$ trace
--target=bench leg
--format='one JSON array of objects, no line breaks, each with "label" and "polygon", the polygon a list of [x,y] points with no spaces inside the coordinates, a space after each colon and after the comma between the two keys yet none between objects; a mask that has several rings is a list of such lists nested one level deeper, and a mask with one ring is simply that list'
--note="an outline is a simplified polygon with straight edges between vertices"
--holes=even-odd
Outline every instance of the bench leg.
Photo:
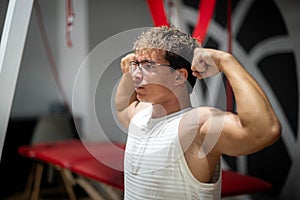
[{"label": "bench leg", "polygon": [[112,200],[110,199],[117,200],[123,200],[123,191],[120,190],[111,186],[97,182],[93,182],[98,185],[93,185],[90,181],[83,177],[80,177],[76,179],[77,184],[82,187],[91,198],[91,199],[96,200]]},{"label": "bench leg", "polygon": [[38,200],[40,188],[41,179],[42,177],[43,167],[44,167],[42,163],[37,163],[35,177],[33,188],[33,190],[31,196],[31,200]]},{"label": "bench leg", "polygon": [[70,199],[71,200],[75,200],[77,199],[73,189],[73,187],[75,184],[75,182],[71,173],[69,170],[58,168],[58,172],[59,171],[65,185],[65,188],[67,192]]},{"label": "bench leg", "polygon": [[90,183],[83,178],[81,177],[80,177],[76,179],[77,184],[82,187],[91,198],[91,199],[96,200],[105,200],[107,199],[103,197]]},{"label": "bench leg", "polygon": [[104,189],[107,194],[110,200],[111,199],[119,200],[123,199],[123,193],[122,191],[115,188],[109,185],[103,184],[99,185]]},{"label": "bench leg", "polygon": [[29,175],[28,178],[25,189],[23,194],[23,198],[25,199],[29,199],[32,192],[32,189],[34,181],[37,165],[37,164],[35,161],[33,164]]}]

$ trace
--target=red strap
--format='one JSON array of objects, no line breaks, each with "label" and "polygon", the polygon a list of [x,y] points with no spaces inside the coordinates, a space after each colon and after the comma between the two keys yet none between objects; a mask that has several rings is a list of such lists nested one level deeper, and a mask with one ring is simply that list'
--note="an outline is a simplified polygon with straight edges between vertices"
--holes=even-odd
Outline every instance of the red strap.
[{"label": "red strap", "polygon": [[[229,0],[227,2],[227,22],[228,40],[228,52],[231,53],[232,53],[232,30],[231,28],[232,26],[231,22],[232,24],[231,16],[232,18],[232,2],[233,1]],[[233,112],[233,103],[234,99],[233,98],[233,94],[231,86],[228,80],[226,78],[226,107],[227,111]]]},{"label": "red strap", "polygon": [[[198,39],[200,41],[198,42],[203,42],[204,38],[205,38],[208,26],[214,12],[214,10],[216,2],[215,0],[202,0],[199,4],[198,14],[198,18],[197,23],[194,29],[192,36]],[[147,0],[148,6],[150,10],[153,21],[155,26],[169,25],[167,18],[165,13],[163,0]]]},{"label": "red strap", "polygon": [[72,0],[66,0],[66,13],[67,11],[66,18],[66,38],[68,47],[72,47],[73,45],[71,38],[71,33],[73,26],[75,14],[74,15],[73,9]]},{"label": "red strap", "polygon": [[156,26],[161,26],[165,25],[167,26],[169,25],[165,12],[164,7],[163,0],[147,0],[148,6],[150,10],[155,27]]},{"label": "red strap", "polygon": [[207,32],[208,26],[214,12],[215,5],[216,1],[214,0],[201,0],[200,4],[199,2],[198,13],[198,18],[196,27],[194,29],[192,36],[197,39],[198,39],[198,41],[202,43],[204,40]]}]

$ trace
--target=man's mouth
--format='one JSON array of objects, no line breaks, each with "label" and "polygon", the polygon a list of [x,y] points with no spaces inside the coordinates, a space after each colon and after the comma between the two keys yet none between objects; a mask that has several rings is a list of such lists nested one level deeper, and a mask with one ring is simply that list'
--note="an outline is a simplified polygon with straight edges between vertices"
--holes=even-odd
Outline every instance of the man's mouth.
[{"label": "man's mouth", "polygon": [[135,86],[135,90],[139,90],[144,89],[144,86],[140,85],[135,85],[134,88]]},{"label": "man's mouth", "polygon": [[136,87],[135,90],[138,91],[143,90],[145,88],[143,87]]}]

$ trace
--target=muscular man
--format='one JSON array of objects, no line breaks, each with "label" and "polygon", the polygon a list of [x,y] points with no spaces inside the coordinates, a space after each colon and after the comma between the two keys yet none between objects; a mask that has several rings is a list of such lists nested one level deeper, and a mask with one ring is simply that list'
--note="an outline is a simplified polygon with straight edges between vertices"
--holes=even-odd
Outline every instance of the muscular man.
[{"label": "muscular man", "polygon": [[[128,135],[125,154],[124,168],[125,184],[125,199],[131,200],[152,199],[220,199],[221,181],[221,170],[220,161],[223,154],[238,156],[254,153],[274,143],[280,136],[281,126],[269,101],[263,90],[254,79],[231,54],[218,50],[201,48],[195,39],[174,27],[155,27],[141,34],[134,44],[134,53],[129,54],[121,60],[122,77],[116,93],[116,110],[120,123],[128,129]],[[237,114],[227,112],[211,107],[200,107],[192,108],[190,100],[190,94],[196,78],[201,79],[215,75],[220,72],[224,74],[231,84],[236,101]]]}]

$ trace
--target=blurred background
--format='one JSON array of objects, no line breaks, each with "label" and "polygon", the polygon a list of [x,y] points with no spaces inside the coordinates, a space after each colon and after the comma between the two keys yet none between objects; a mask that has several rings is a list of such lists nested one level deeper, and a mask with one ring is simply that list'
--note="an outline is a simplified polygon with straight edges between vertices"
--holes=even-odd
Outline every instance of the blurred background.
[{"label": "blurred background", "polygon": [[[136,28],[153,26],[152,18],[146,0],[129,0],[125,1],[115,0],[106,1],[102,0],[73,0],[72,10],[76,15],[70,35],[66,37],[66,16],[69,8],[64,0],[39,0],[40,14],[32,10],[25,45],[2,152],[0,167],[0,198],[4,198],[24,190],[31,165],[29,161],[18,155],[17,149],[20,145],[71,138],[86,138],[90,140],[108,139],[115,141],[126,141],[126,135],[122,129],[115,121],[111,106],[111,99],[114,88],[121,75],[119,68],[119,58],[115,59],[105,71],[100,79],[94,76],[93,68],[81,71],[80,88],[81,94],[76,106],[76,112],[70,115],[69,110],[72,104],[74,88],[77,74],[90,52],[102,42],[115,35],[128,30]],[[298,85],[300,54],[300,0],[232,0],[232,52],[264,88],[283,126],[282,137],[273,145],[257,153],[244,157],[235,158],[224,156],[223,167],[262,178],[273,184],[273,190],[263,196],[248,196],[244,199],[287,199],[291,200],[300,198],[300,144],[298,136],[299,130],[299,89]],[[227,1],[217,0],[215,10],[202,45],[206,47],[228,50],[227,13]],[[165,1],[166,12],[168,16],[180,19],[179,25],[187,32],[192,33],[197,21],[198,8],[199,0]],[[223,109],[225,100],[221,97],[212,103],[203,85],[198,84],[194,91],[202,104],[213,104]],[[3,28],[9,0],[0,0],[0,37]],[[99,135],[90,113],[96,109],[97,121],[101,126],[105,134]],[[39,20],[43,21],[50,49],[45,49]],[[49,50],[51,52],[58,71],[57,75],[53,74],[53,63],[49,62]],[[96,91],[92,90],[89,86],[97,82]],[[177,11],[171,8],[175,5],[169,2],[177,3]],[[72,41],[72,46],[68,46],[68,39]]]}]

